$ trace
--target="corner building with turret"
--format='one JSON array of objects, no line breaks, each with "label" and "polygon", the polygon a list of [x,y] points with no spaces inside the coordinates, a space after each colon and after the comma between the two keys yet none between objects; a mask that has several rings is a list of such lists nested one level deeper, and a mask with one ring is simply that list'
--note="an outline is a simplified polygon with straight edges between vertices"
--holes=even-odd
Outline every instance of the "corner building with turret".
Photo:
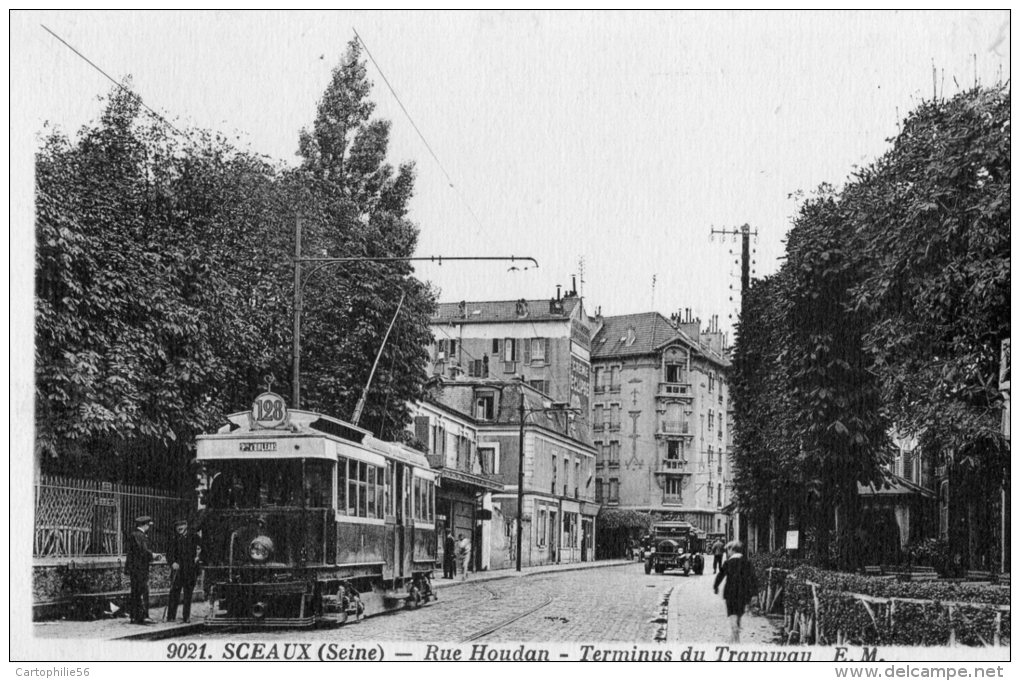
[{"label": "corner building with turret", "polygon": [[596,451],[595,499],[604,506],[650,513],[653,519],[686,521],[708,533],[733,533],[724,509],[730,501],[731,469],[727,412],[729,407],[728,362],[724,352],[724,338],[714,317],[705,331],[689,311],[668,319],[656,312],[651,312],[594,319],[596,331],[592,341],[592,438]]}]

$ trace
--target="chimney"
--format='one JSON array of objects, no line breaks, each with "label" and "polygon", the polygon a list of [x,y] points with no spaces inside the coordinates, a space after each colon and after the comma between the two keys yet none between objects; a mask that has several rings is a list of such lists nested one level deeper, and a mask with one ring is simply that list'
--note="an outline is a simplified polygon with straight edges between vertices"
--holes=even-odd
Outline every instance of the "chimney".
[{"label": "chimney", "polygon": [[556,288],[557,291],[556,296],[556,301],[560,300],[561,296],[561,285],[557,285]]},{"label": "chimney", "polygon": [[577,295],[577,290],[576,275],[572,275],[572,295],[575,296]]}]

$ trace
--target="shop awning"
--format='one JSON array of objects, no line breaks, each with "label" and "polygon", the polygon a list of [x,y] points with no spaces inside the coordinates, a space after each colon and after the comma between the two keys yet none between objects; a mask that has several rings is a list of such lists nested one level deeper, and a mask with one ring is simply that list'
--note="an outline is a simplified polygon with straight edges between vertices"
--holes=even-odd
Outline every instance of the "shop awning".
[{"label": "shop awning", "polygon": [[872,483],[867,485],[858,483],[858,495],[870,497],[874,496],[879,497],[916,495],[928,498],[935,498],[935,493],[931,490],[922,487],[900,476],[890,473],[882,485],[878,486]]},{"label": "shop awning", "polygon": [[466,472],[451,468],[441,468],[436,470],[441,487],[444,481],[449,481],[479,488],[484,490],[496,492],[503,491],[504,485],[499,481],[493,478],[487,476]]}]

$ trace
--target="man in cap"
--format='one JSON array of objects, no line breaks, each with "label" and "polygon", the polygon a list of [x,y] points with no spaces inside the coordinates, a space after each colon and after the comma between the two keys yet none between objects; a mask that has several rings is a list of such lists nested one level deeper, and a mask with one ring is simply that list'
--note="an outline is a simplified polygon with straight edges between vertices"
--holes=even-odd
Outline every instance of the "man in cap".
[{"label": "man in cap", "polygon": [[152,561],[160,558],[159,554],[151,552],[147,534],[152,524],[152,518],[146,514],[135,518],[136,529],[131,533],[128,541],[125,571],[130,580],[130,598],[128,610],[131,618],[131,622],[137,624],[150,624],[154,621],[149,618],[149,566]]},{"label": "man in cap", "polygon": [[175,522],[175,532],[168,548],[167,559],[171,566],[171,583],[166,618],[169,623],[175,620],[179,600],[183,595],[182,608],[182,621],[186,623],[190,622],[190,611],[193,594],[199,571],[199,543],[197,535],[189,530],[187,519],[180,519]]}]

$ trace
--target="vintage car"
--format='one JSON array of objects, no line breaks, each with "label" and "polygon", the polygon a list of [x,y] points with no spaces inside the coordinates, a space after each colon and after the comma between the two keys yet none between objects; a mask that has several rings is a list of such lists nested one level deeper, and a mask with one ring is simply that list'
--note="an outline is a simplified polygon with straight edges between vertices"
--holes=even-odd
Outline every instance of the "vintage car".
[{"label": "vintage car", "polygon": [[653,524],[651,534],[652,538],[650,552],[645,561],[645,573],[662,573],[669,569],[680,569],[686,576],[692,571],[700,576],[704,570],[704,533],[686,522],[662,522]]}]

